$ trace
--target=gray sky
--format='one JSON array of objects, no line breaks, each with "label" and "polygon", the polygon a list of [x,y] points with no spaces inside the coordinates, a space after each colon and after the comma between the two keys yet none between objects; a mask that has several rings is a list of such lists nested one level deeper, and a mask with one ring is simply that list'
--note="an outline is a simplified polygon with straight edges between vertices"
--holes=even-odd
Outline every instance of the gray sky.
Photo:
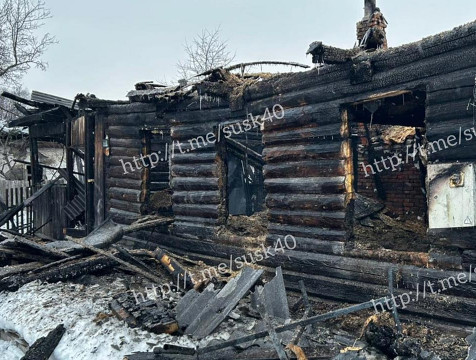
[{"label": "gray sky", "polygon": [[[228,41],[230,50],[237,52],[235,62],[266,60],[294,61],[311,65],[311,57],[306,57],[305,53],[310,42],[318,40],[330,45],[345,48],[353,47],[356,38],[354,25],[362,18],[364,0],[207,0],[195,1],[135,0],[84,0],[77,2],[61,0],[45,0],[54,18],[49,19],[44,29],[57,37],[59,43],[51,47],[44,56],[50,67],[45,72],[33,68],[24,78],[24,84],[30,90],[38,90],[72,99],[79,92],[88,92],[105,99],[122,99],[136,82],[145,80],[172,81],[177,79],[176,62],[184,56],[183,45],[186,39],[190,40],[204,28],[211,29],[221,26],[222,38]],[[396,46],[447,30],[475,19],[475,0],[376,0],[389,23],[387,34],[389,46]],[[274,68],[262,68],[267,72]]]}]

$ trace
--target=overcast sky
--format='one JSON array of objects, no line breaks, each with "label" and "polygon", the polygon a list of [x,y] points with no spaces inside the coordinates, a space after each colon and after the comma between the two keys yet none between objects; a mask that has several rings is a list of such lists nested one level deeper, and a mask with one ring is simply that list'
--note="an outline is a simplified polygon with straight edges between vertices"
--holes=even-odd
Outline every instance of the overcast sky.
[{"label": "overcast sky", "polygon": [[[203,0],[199,1],[127,0],[84,0],[75,2],[62,0],[45,0],[54,17],[47,21],[44,30],[56,36],[59,43],[51,47],[44,56],[50,66],[45,72],[33,68],[24,78],[24,85],[30,90],[37,90],[72,99],[79,92],[88,92],[105,99],[122,99],[136,82],[145,80],[172,81],[177,79],[176,62],[184,57],[183,44],[203,29],[214,29],[220,25],[223,39],[227,40],[231,51],[236,51],[236,62],[267,60],[295,61],[311,65],[311,57],[306,57],[305,53],[310,42],[318,40],[330,45],[345,48],[351,48],[356,40],[355,25],[363,16],[363,0]],[[476,5],[473,0],[376,0],[389,23],[387,34],[389,46],[396,46],[447,30],[475,19]]]}]

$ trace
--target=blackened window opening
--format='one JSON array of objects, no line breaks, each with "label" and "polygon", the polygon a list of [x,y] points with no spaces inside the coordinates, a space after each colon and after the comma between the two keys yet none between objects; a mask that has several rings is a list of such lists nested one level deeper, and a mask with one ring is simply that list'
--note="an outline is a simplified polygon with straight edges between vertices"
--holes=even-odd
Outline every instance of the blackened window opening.
[{"label": "blackened window opening", "polygon": [[234,135],[226,138],[227,184],[228,210],[229,215],[243,215],[250,216],[264,209],[265,192],[264,188],[263,167],[263,162],[261,154],[263,149],[261,131],[258,129]]},{"label": "blackened window opening", "polygon": [[171,142],[170,129],[156,129],[152,130],[144,131],[142,136],[143,146],[142,152],[144,156],[147,165],[146,176],[143,185],[146,190],[146,198],[142,212],[146,214],[172,215],[172,206],[171,197],[172,193],[170,185],[170,162],[171,150],[170,146]]}]

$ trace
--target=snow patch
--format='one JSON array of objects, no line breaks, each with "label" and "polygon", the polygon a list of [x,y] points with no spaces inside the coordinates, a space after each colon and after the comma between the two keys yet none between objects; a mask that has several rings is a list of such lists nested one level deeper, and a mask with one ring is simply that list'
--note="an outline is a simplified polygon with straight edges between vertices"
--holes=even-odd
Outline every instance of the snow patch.
[{"label": "snow patch", "polygon": [[24,353],[11,342],[0,340],[0,360],[20,360],[24,355]]},{"label": "snow patch", "polygon": [[[0,293],[0,329],[17,331],[30,345],[40,337],[45,336],[59,324],[63,323],[67,330],[51,358],[53,360],[73,359],[78,360],[88,360],[121,359],[126,355],[136,352],[151,351],[155,347],[168,343],[192,347],[196,347],[196,343],[186,336],[176,337],[165,334],[158,335],[139,329],[130,328],[123,322],[114,317],[110,317],[96,322],[98,313],[110,314],[109,304],[115,294],[126,290],[121,280],[117,278],[106,286],[95,285],[89,286],[80,284],[68,283],[41,284],[37,281],[25,285],[16,292],[12,293],[4,292]],[[7,349],[11,352],[16,350],[9,343],[0,343],[0,359],[2,359],[3,349]],[[15,355],[11,355],[8,360],[16,359]],[[229,337],[223,334],[214,338]]]}]

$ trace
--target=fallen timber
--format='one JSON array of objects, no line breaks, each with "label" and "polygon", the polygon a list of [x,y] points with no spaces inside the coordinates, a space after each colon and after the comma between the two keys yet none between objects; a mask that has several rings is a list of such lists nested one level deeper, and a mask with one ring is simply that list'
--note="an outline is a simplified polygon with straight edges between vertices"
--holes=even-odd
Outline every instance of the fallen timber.
[{"label": "fallen timber", "polygon": [[78,261],[74,261],[67,263],[55,268],[51,268],[37,274],[33,273],[25,276],[20,274],[4,278],[0,280],[0,291],[4,290],[9,291],[16,291],[22,286],[30,282],[36,281],[47,282],[54,282],[68,280],[87,274],[97,272],[115,265],[115,261],[103,256],[92,256]]},{"label": "fallen timber", "polygon": [[101,249],[109,246],[121,240],[123,236],[138,231],[153,228],[160,225],[166,225],[173,222],[173,218],[165,217],[159,217],[161,218],[134,223],[128,226],[123,226],[115,223],[110,219],[108,219],[86,237],[84,238],[73,240],[81,245],[90,246]]},{"label": "fallen timber", "polygon": [[99,249],[80,241],[74,240],[76,244],[83,246],[87,249],[96,253],[104,256],[115,262],[120,264],[124,266],[129,270],[133,271],[156,283],[160,283],[160,279],[157,276],[149,274],[136,266],[131,264],[130,263],[119,258],[112,254],[107,251]]},{"label": "fallen timber", "polygon": [[[301,290],[302,297],[301,298],[303,302],[305,307],[305,311],[303,315],[301,320],[305,320],[306,319],[311,315],[312,307],[311,307],[307,292],[303,281],[299,281],[299,285]],[[291,341],[290,344],[294,345],[298,345],[299,341],[305,330],[305,326],[301,325],[297,328],[296,332]]]},{"label": "fallen timber", "polygon": [[36,252],[39,252],[44,255],[48,257],[59,259],[69,258],[68,254],[56,249],[48,248],[44,246],[40,245],[34,241],[17,236],[13,237],[14,242],[15,242],[23,246],[28,247],[32,249]]},{"label": "fallen timber", "polygon": [[21,360],[48,360],[61,340],[66,330],[62,323],[54,329],[46,336],[38,339],[32,345],[26,354],[23,356]]},{"label": "fallen timber", "polygon": [[[14,239],[2,241],[0,251],[10,256],[17,256],[34,262],[3,269],[0,273],[0,290],[15,291],[25,284],[36,280],[50,282],[63,281],[87,274],[93,273],[119,265],[130,271],[134,272],[156,283],[162,282],[156,275],[139,260],[134,258],[133,254],[125,249],[117,248],[111,252],[104,249],[119,241],[124,235],[138,230],[142,230],[171,222],[172,218],[158,218],[123,227],[108,220],[86,238],[55,242],[45,245],[16,235]],[[182,269],[179,263],[162,252],[163,256],[172,261],[176,269]],[[141,254],[153,259],[157,255],[149,251],[145,254]],[[69,254],[69,249],[73,249],[74,254]],[[132,262],[138,263],[139,267],[130,263]]]}]

